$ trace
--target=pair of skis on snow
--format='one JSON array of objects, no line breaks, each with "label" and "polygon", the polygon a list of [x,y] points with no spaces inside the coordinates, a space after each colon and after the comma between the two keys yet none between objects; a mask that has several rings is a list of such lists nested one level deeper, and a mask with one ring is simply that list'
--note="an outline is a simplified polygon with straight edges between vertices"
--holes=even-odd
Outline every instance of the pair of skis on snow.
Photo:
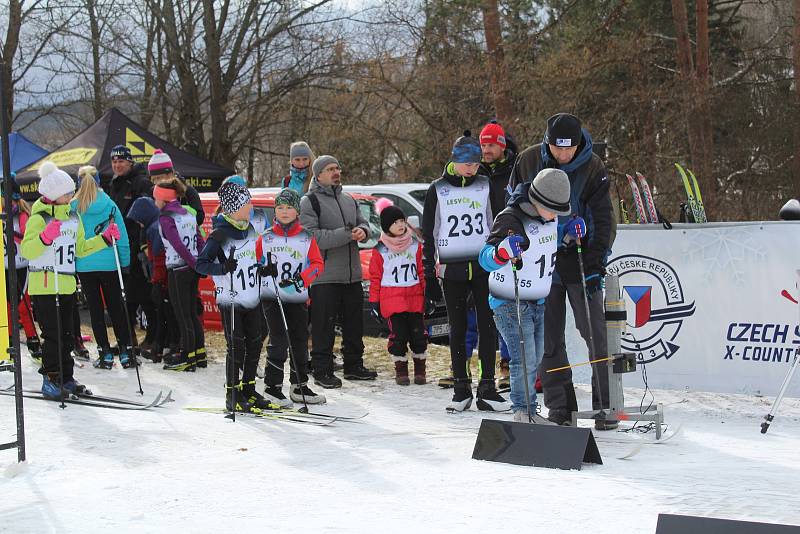
[{"label": "pair of skis on snow", "polygon": [[[273,409],[263,410],[259,413],[243,412],[236,412],[236,418],[240,417],[258,420],[279,420],[303,424],[307,424],[317,426],[329,426],[338,421],[349,422],[354,422],[364,418],[368,413],[346,415],[342,414],[326,413],[308,411],[308,412],[290,408],[277,408]],[[185,410],[202,413],[223,414],[228,414],[226,409],[220,408],[189,407]]]},{"label": "pair of skis on snow", "polygon": [[[653,195],[646,179],[641,173],[635,172],[636,178],[629,174],[626,174],[627,181],[631,189],[637,218],[638,224],[657,223],[662,222],[659,214],[655,206]],[[627,212],[624,208],[624,203],[620,199],[620,205],[623,221],[626,224],[630,222]]]},{"label": "pair of skis on snow", "polygon": [[698,223],[706,223],[707,219],[702,198],[697,180],[694,174],[691,170],[683,168],[679,163],[674,163],[682,180],[687,197],[687,203],[681,203],[681,222]]},{"label": "pair of skis on snow", "polygon": [[[143,401],[98,395],[95,395],[88,390],[78,394],[72,394],[63,401],[68,404],[81,405],[93,407],[114,409],[121,410],[144,410],[155,407],[161,406],[169,402],[173,402],[171,389],[165,394],[160,390],[155,397],[149,401]],[[25,389],[23,392],[23,397],[37,400],[44,400],[54,402],[60,402],[60,401],[47,398],[42,395],[39,390]],[[12,386],[11,388],[0,391],[0,395],[12,396],[15,394]]]}]

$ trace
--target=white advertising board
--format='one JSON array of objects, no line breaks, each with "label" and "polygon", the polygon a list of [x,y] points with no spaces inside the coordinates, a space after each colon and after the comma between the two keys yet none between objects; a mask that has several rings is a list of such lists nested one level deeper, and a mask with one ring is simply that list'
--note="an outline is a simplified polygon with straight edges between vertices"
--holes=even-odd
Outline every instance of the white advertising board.
[{"label": "white advertising board", "polygon": [[[607,268],[608,272],[618,276],[627,311],[627,330],[622,340],[623,350],[636,353],[640,364],[646,364],[649,387],[735,393],[775,395],[790,366],[800,341],[797,271],[800,267],[800,222],[749,222],[745,223],[677,224],[669,231],[658,225],[620,225]],[[567,327],[568,347],[572,364],[586,354],[585,345],[573,325]],[[641,372],[625,374],[625,386],[643,387]],[[800,398],[800,377],[798,373],[786,394]]]}]

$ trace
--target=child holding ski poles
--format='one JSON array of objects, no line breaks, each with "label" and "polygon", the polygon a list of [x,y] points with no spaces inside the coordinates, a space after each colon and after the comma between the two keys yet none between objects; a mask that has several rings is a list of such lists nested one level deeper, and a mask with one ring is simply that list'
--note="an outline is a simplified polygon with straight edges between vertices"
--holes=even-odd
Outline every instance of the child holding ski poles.
[{"label": "child holding ski poles", "polygon": [[490,306],[493,310],[497,329],[507,344],[510,358],[510,396],[515,422],[548,423],[546,419],[536,415],[536,375],[544,350],[544,302],[550,291],[556,256],[558,229],[557,216],[570,214],[570,184],[566,173],[557,169],[543,169],[531,182],[520,185],[512,195],[506,208],[495,218],[491,231],[480,254],[480,265],[489,272]]},{"label": "child holding ski poles", "polygon": [[[256,371],[264,338],[262,325],[263,319],[260,307],[256,246],[257,234],[249,221],[252,205],[249,190],[236,182],[228,181],[219,188],[218,195],[221,209],[219,214],[213,217],[213,229],[197,261],[196,269],[201,274],[213,276],[216,300],[219,308],[228,347],[226,369],[226,407],[229,412],[258,412],[269,407],[269,403],[255,389]],[[238,373],[241,368],[241,380]]]},{"label": "child holding ski poles", "polygon": [[398,385],[410,385],[407,348],[412,350],[414,366],[414,384],[426,384],[427,333],[424,322],[425,303],[422,258],[422,245],[408,225],[403,211],[392,204],[381,209],[380,218],[382,231],[378,245],[373,250],[369,268],[370,281],[369,299],[373,314],[378,318],[386,318],[390,331],[387,348],[394,362],[396,375],[395,380]]},{"label": "child holding ski poles", "polygon": [[[477,409],[488,411],[507,411],[510,405],[497,391],[495,386],[496,330],[488,303],[488,274],[480,268],[478,257],[492,222],[490,181],[488,177],[478,174],[482,151],[477,140],[467,131],[453,145],[451,161],[446,165],[441,178],[434,181],[427,191],[423,214],[422,230],[424,235],[423,256],[426,302],[437,303],[444,295],[450,326],[450,350],[454,381],[454,394],[446,409],[449,413],[466,411],[472,405],[473,397],[471,379],[468,375],[468,357],[465,344],[468,311],[467,300],[469,294],[473,294],[476,311],[479,336],[478,348],[481,374],[477,392]],[[440,264],[437,277],[437,259]],[[441,287],[438,278],[442,279]]]},{"label": "child holding ski poles", "polygon": [[75,274],[75,258],[89,255],[111,245],[112,241],[120,239],[120,230],[114,222],[110,223],[100,235],[85,240],[80,216],[69,205],[75,190],[75,185],[71,177],[48,160],[42,164],[39,170],[40,180],[38,189],[41,196],[33,205],[21,246],[22,255],[29,260],[29,289],[44,338],[42,365],[40,372],[43,376],[42,395],[51,399],[61,399],[66,393],[80,393],[86,389],[74,379],[73,370],[74,362],[70,354],[74,338],[72,318],[76,287]]},{"label": "child holding ski poles", "polygon": [[[25,233],[26,225],[31,213],[31,209],[27,202],[22,198],[20,188],[15,178],[15,173],[11,173],[12,187],[12,220],[14,236],[12,245],[5,243],[5,232],[3,232],[4,245],[4,267],[8,273],[8,254],[13,253],[17,275],[17,288],[19,300],[19,311],[20,321],[26,336],[26,345],[32,356],[37,360],[41,359],[41,347],[34,321],[30,301],[26,296],[28,265],[28,261],[20,252],[20,244]],[[6,277],[6,296],[10,294],[8,284],[9,277]],[[10,302],[9,304],[9,314],[10,318]]]},{"label": "child holding ski poles", "polygon": [[[257,254],[263,266],[259,270],[262,305],[270,334],[265,375],[265,398],[282,407],[289,407],[294,402],[309,404],[321,404],[326,402],[325,397],[312,391],[307,384],[308,376],[308,287],[322,273],[324,266],[321,254],[314,237],[301,226],[299,219],[300,195],[293,189],[283,188],[275,199],[275,221],[258,239]],[[290,357],[290,394],[288,400],[282,391],[287,350]]]},{"label": "child holding ski poles", "polygon": [[[76,267],[82,290],[88,304],[92,330],[99,354],[94,366],[103,369],[112,369],[114,358],[108,337],[104,313],[104,308],[108,309],[119,350],[119,361],[123,368],[129,368],[135,361],[135,355],[128,355],[128,348],[131,342],[121,297],[121,290],[116,269],[116,261],[113,249],[109,248],[76,260]],[[122,214],[116,204],[99,186],[100,176],[95,167],[83,166],[78,169],[78,189],[70,207],[79,214],[85,236],[103,233],[111,218],[120,230],[121,239],[117,243],[121,268],[130,266],[129,241]]]},{"label": "child holding ski poles", "polygon": [[164,369],[177,371],[194,372],[197,366],[197,350],[205,347],[204,332],[198,314],[196,303],[198,296],[198,276],[195,269],[198,251],[202,249],[203,241],[195,216],[180,204],[179,198],[185,194],[185,185],[176,177],[161,182],[153,188],[153,195],[156,206],[160,209],[159,224],[159,231],[165,250],[165,261],[168,274],[169,294],[181,332],[181,351],[165,359]]},{"label": "child holding ski poles", "polygon": [[151,197],[140,197],[133,202],[128,213],[128,218],[140,225],[144,233],[143,241],[146,245],[147,269],[151,286],[151,299],[156,309],[156,330],[153,344],[148,352],[143,352],[143,356],[151,360],[155,363],[160,363],[164,357],[179,351],[180,341],[180,331],[174,311],[168,300],[168,281],[165,249],[159,233],[159,221],[160,211]]}]

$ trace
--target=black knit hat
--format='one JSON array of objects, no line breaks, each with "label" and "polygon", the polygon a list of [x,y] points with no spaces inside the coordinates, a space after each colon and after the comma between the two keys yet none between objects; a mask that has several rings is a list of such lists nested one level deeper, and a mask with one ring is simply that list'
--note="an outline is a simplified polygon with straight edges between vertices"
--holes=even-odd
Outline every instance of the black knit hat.
[{"label": "black knit hat", "polygon": [[394,222],[401,219],[405,220],[406,217],[401,209],[395,206],[387,206],[381,211],[380,215],[381,227],[384,233],[388,234],[390,228]]},{"label": "black knit hat", "polygon": [[545,135],[545,143],[560,147],[572,147],[579,146],[582,136],[581,123],[579,119],[573,115],[566,113],[559,113],[549,118],[547,122],[547,129]]}]

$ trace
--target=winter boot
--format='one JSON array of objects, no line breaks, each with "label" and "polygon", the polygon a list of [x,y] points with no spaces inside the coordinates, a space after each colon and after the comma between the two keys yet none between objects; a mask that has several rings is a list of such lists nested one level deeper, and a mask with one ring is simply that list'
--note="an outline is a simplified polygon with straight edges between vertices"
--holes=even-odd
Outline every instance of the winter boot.
[{"label": "winter boot", "polygon": [[26,340],[26,345],[33,358],[37,360],[37,354],[40,361],[41,359],[41,344],[40,339],[36,336],[32,336]]},{"label": "winter boot", "polygon": [[427,356],[426,352],[421,354],[415,354],[413,358],[414,370],[414,383],[418,385],[423,385],[427,383],[426,376],[426,362]]},{"label": "winter boot", "polygon": [[261,413],[261,411],[247,399],[244,396],[239,388],[241,385],[233,386],[237,389],[235,397],[235,407],[233,404],[233,396],[232,388],[228,388],[226,395],[226,409],[229,413],[234,411],[245,413]]},{"label": "winter boot", "polygon": [[492,411],[501,412],[510,410],[512,405],[498,393],[495,387],[494,379],[488,380],[481,380],[478,387],[477,394],[477,409],[483,411]]},{"label": "winter boot", "polygon": [[195,360],[193,352],[186,355],[180,352],[178,352],[169,357],[165,357],[163,369],[182,372],[194,372],[196,368]]},{"label": "winter boot", "polygon": [[292,401],[286,398],[284,394],[282,393],[282,389],[280,385],[276,385],[274,386],[266,386],[264,392],[264,396],[267,401],[280,407],[281,408],[290,408],[292,405]]},{"label": "winter boot", "polygon": [[499,367],[500,375],[497,382],[497,390],[501,392],[505,392],[510,391],[510,376],[509,361],[501,358]]},{"label": "winter boot", "polygon": [[396,374],[395,379],[396,384],[404,386],[410,385],[408,362],[407,360],[395,360],[394,362],[395,370]]},{"label": "winter boot", "polygon": [[279,408],[277,405],[270,402],[263,396],[255,390],[255,382],[245,385],[241,391],[242,398],[246,399],[250,404],[261,410],[275,410]]},{"label": "winter boot", "polygon": [[60,400],[67,397],[67,391],[62,388],[59,383],[58,373],[50,373],[43,377],[43,382],[41,390],[42,395],[47,399],[54,400]]},{"label": "winter boot", "polygon": [[453,413],[462,412],[469,409],[473,401],[473,397],[471,387],[471,381],[467,379],[460,379],[454,383],[454,394],[452,400],[446,407],[446,411],[449,413]]},{"label": "winter boot", "polygon": [[362,363],[345,370],[343,374],[344,378],[350,380],[375,380],[377,377],[377,372],[365,368]]},{"label": "winter boot", "polygon": [[319,371],[314,374],[314,378],[315,384],[320,386],[325,389],[334,389],[342,387],[342,382],[339,378],[334,375],[332,369],[327,371]]},{"label": "winter boot", "polygon": [[80,383],[73,377],[66,379],[62,387],[71,394],[81,396],[91,396],[93,393],[84,385]]},{"label": "winter boot", "polygon": [[567,410],[561,410],[555,409],[549,411],[547,419],[557,425],[567,426],[571,426],[572,422],[570,412]]},{"label": "winter boot", "polygon": [[133,367],[137,365],[137,358],[135,354],[129,356],[127,349],[120,349],[119,357],[121,366],[125,369]]},{"label": "winter boot", "polygon": [[114,356],[110,349],[102,349],[99,351],[99,355],[98,359],[93,362],[93,367],[101,369],[112,369],[114,361]]},{"label": "winter boot", "polygon": [[304,383],[299,385],[295,384],[292,385],[290,391],[290,399],[296,403],[303,403],[305,399],[305,404],[325,404],[326,400],[325,396],[314,392]]},{"label": "winter boot", "polygon": [[208,365],[207,360],[207,353],[205,347],[202,347],[196,350],[196,357],[195,361],[198,368],[207,368]]},{"label": "winter boot", "polygon": [[80,360],[87,361],[91,360],[90,354],[88,350],[85,346],[83,340],[83,336],[80,334],[74,337],[74,348],[72,352],[73,357]]},{"label": "winter boot", "polygon": [[596,419],[594,424],[595,430],[602,431],[615,430],[618,428],[619,424],[618,420],[602,419]]}]

